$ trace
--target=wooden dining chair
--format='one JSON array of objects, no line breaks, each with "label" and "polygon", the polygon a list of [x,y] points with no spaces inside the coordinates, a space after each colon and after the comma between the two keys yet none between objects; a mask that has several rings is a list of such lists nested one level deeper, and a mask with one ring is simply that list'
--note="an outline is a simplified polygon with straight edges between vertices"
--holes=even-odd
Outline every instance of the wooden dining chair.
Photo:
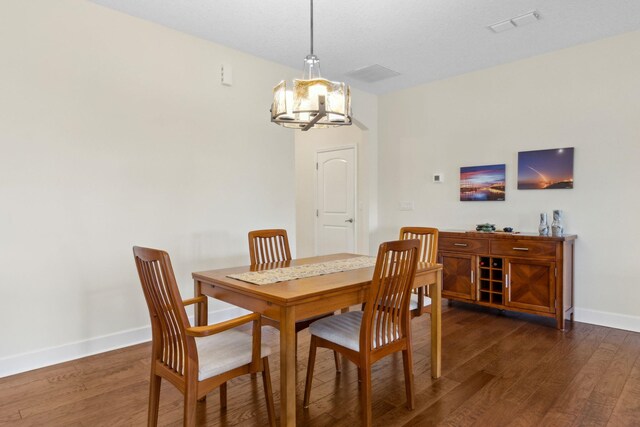
[{"label": "wooden dining chair", "polygon": [[282,229],[267,229],[263,230],[256,230],[248,232],[249,243],[250,261],[252,265],[289,261],[292,259],[286,230]]},{"label": "wooden dining chair", "polygon": [[[436,263],[437,259],[438,237],[438,229],[427,227],[403,227],[400,231],[400,240],[417,239],[420,241],[419,257],[419,262]],[[411,314],[412,318],[420,316],[423,314],[431,312],[431,301],[428,295],[428,286],[416,288],[412,295],[410,305]]]},{"label": "wooden dining chair", "polygon": [[[196,426],[196,401],[201,400],[213,389],[220,387],[220,407],[227,408],[227,381],[241,375],[262,372],[264,390],[270,426],[275,426],[275,416],[268,360],[270,348],[261,344],[261,315],[254,313],[216,324],[191,327],[184,306],[195,304],[202,304],[206,313],[207,297],[203,296],[183,301],[180,295],[169,256],[165,251],[134,246],[134,257],[151,319],[152,333],[152,352],[148,416],[148,426],[157,426],[158,419],[161,378],[166,379],[184,394],[184,415],[183,422],[185,426]],[[253,333],[251,335],[234,328],[253,321]]]},{"label": "wooden dining chair", "polygon": [[303,406],[308,408],[317,347],[329,348],[342,354],[357,366],[361,380],[360,395],[363,425],[368,426],[372,425],[371,398],[371,365],[389,354],[402,350],[407,400],[407,406],[411,411],[414,407],[414,393],[409,304],[410,294],[416,272],[420,240],[400,240],[380,244],[371,284],[364,310],[344,313],[316,321],[310,326],[311,340]]},{"label": "wooden dining chair", "polygon": [[[257,265],[290,261],[292,258],[289,245],[287,232],[283,229],[266,229],[250,231],[248,234],[250,258],[251,265]],[[311,323],[319,319],[333,315],[333,313],[328,313],[321,315],[297,321],[295,325],[296,337],[298,332],[308,328]],[[279,322],[265,317],[263,320],[263,324],[279,328]],[[337,353],[333,353],[337,373],[341,371],[341,365]]]}]

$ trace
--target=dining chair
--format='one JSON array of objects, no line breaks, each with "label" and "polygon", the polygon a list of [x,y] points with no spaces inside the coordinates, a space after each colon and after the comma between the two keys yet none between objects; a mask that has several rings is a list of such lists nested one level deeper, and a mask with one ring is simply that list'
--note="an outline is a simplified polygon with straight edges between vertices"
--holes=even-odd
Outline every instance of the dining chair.
[{"label": "dining chair", "polygon": [[[419,262],[436,263],[437,259],[438,237],[438,229],[427,227],[402,227],[400,231],[400,240],[417,239],[420,241],[419,257]],[[410,310],[412,318],[420,316],[423,314],[431,312],[431,300],[428,295],[428,287],[424,286],[414,290],[411,297]]]},{"label": "dining chair", "polygon": [[360,395],[363,425],[370,426],[372,422],[371,399],[371,365],[389,354],[401,351],[403,355],[404,374],[408,409],[414,409],[414,394],[409,303],[410,295],[416,272],[420,240],[399,240],[380,244],[372,280],[364,310],[344,313],[316,321],[310,325],[311,340],[303,406],[308,409],[317,347],[329,348],[340,353],[357,366],[361,380]]},{"label": "dining chair", "polygon": [[251,265],[271,263],[286,261],[290,261],[292,258],[289,245],[287,232],[283,229],[266,229],[262,230],[256,230],[248,232],[250,259]]},{"label": "dining chair", "polygon": [[[290,261],[292,258],[289,245],[287,232],[283,229],[265,229],[263,230],[253,230],[248,233],[250,259],[251,265],[257,265]],[[297,348],[297,333],[309,327],[311,323],[319,319],[333,315],[333,313],[328,313],[297,321],[295,325],[296,339],[296,350]],[[279,328],[279,322],[265,317],[263,317],[263,324]],[[334,352],[335,367],[337,372],[341,372],[341,365],[337,353]]]},{"label": "dining chair", "polygon": [[[223,410],[227,404],[227,381],[241,375],[261,372],[270,426],[275,426],[275,416],[268,360],[270,349],[261,343],[261,315],[253,313],[223,322],[206,326],[191,327],[184,306],[201,303],[206,313],[207,297],[203,296],[182,301],[169,256],[165,251],[134,246],[133,251],[139,276],[149,311],[152,329],[152,349],[148,417],[148,426],[156,426],[158,421],[160,388],[162,377],[174,385],[184,396],[184,426],[196,426],[196,400],[203,400],[210,391],[220,386],[220,405]],[[252,336],[236,328],[253,321]]]}]

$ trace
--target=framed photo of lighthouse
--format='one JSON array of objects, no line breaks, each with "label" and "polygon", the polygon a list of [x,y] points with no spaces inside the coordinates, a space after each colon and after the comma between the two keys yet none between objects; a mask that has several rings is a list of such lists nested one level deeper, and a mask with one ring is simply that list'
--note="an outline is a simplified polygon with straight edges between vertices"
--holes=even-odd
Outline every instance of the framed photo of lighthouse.
[{"label": "framed photo of lighthouse", "polygon": [[574,183],[573,176],[574,154],[574,147],[564,148],[532,151],[518,152],[518,190],[544,189],[572,189]]}]

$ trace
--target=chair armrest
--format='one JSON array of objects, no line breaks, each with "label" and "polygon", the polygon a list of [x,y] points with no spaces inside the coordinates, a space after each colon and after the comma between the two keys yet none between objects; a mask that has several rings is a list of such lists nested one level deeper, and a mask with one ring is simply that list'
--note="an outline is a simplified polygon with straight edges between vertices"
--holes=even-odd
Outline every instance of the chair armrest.
[{"label": "chair armrest", "polygon": [[260,321],[261,317],[259,313],[252,313],[226,321],[210,325],[190,327],[186,329],[187,335],[197,337],[203,337],[212,335],[241,325],[253,321]]},{"label": "chair armrest", "polygon": [[205,296],[201,296],[197,297],[185,300],[182,301],[184,306],[186,306],[198,303],[207,303],[207,297]]}]

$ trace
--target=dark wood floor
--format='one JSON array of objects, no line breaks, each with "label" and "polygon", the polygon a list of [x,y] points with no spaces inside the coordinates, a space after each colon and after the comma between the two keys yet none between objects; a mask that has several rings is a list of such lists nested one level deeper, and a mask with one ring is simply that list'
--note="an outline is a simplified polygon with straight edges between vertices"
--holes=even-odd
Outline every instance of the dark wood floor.
[{"label": "dark wood floor", "polygon": [[[414,354],[417,406],[414,411],[406,410],[401,357],[391,356],[375,365],[373,375],[373,409],[375,424],[379,426],[424,426],[437,425],[460,426],[640,426],[640,334],[576,322],[570,330],[563,333],[554,329],[552,320],[510,313],[502,314],[460,304],[449,307],[445,305],[443,316],[443,376],[437,380],[430,378],[429,319],[424,317],[413,320]],[[145,424],[148,392],[149,344],[144,344],[0,379],[0,425],[35,426],[108,426]],[[311,407],[305,411],[298,400],[298,424],[305,426],[353,427],[360,424],[357,372],[345,359],[343,373],[336,376],[331,352],[319,350]],[[262,426],[267,418],[260,380],[247,377],[233,380],[229,385],[227,410],[221,414],[217,390],[198,409],[199,423],[210,426]],[[160,407],[160,425],[182,425],[182,397],[169,383],[163,383]],[[303,389],[309,336],[304,332],[299,337],[299,397]],[[271,357],[275,402],[279,406],[279,361],[276,353]],[[277,333],[265,331],[265,340],[277,348]]]}]

